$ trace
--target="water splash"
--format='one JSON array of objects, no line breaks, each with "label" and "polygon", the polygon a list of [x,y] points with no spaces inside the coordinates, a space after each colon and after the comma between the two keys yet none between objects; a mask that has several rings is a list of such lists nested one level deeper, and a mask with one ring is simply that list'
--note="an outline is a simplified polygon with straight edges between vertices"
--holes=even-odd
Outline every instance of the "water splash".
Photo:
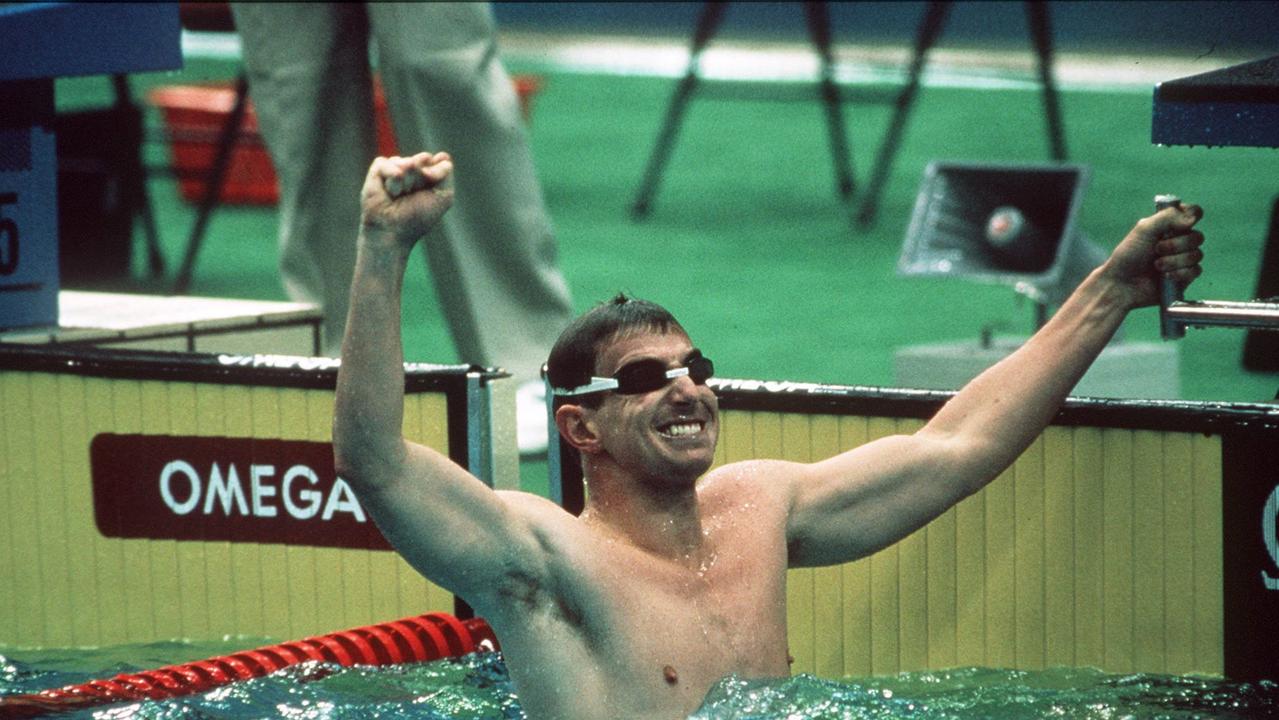
[{"label": "water splash", "polygon": [[[968,667],[950,671],[905,673],[889,677],[831,681],[807,675],[771,680],[723,679],[713,688],[692,720],[1001,720],[1028,718],[1061,718],[1065,720],[1119,720],[1123,718],[1173,720],[1279,720],[1279,683],[1238,683],[1203,677],[1139,674],[1117,675],[1090,669],[1068,668],[1031,672]],[[267,676],[187,698],[126,704],[58,716],[70,720],[254,720],[268,718],[299,720],[415,719],[420,720],[526,720],[505,666],[498,653],[478,653],[463,658],[385,667],[343,667],[325,663],[304,663]],[[99,649],[24,651],[0,654],[0,696],[27,693],[112,674],[228,652],[228,648],[207,644],[133,645]]]},{"label": "water splash", "polygon": [[[58,715],[61,720],[255,720],[259,718],[285,718],[289,720],[350,720],[404,718],[428,720],[524,720],[525,715],[516,698],[513,685],[499,653],[477,653],[462,658],[380,667],[344,667],[330,663],[310,662],[292,666],[265,677],[234,683],[200,695],[156,701],[144,701]],[[33,663],[0,656],[0,696],[27,693],[117,673],[140,670],[146,666],[112,664],[95,672],[66,671],[57,666],[66,656],[41,650]],[[142,646],[129,646],[137,653]]]},{"label": "water splash", "polygon": [[780,680],[747,680],[729,677],[716,685],[691,720],[874,720],[886,719],[925,720],[1060,718],[1071,720],[1117,720],[1128,718],[1243,720],[1279,717],[1279,683],[1235,683],[1195,676],[1113,675],[1094,670],[1070,668],[1033,672],[969,668],[942,672],[905,673],[893,677],[830,681],[806,675]]}]

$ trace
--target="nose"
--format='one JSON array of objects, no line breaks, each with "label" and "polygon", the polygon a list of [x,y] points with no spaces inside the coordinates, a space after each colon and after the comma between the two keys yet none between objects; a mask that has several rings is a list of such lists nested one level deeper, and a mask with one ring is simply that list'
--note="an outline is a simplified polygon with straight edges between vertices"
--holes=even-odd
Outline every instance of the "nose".
[{"label": "nose", "polygon": [[693,381],[688,375],[677,377],[672,380],[668,390],[668,397],[673,401],[691,403],[697,399],[704,385],[700,386]]}]

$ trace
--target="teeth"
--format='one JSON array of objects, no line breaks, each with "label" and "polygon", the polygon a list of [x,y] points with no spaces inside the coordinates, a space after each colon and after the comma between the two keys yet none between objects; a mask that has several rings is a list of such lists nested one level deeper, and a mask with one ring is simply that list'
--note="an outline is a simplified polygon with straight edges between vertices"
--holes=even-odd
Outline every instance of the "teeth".
[{"label": "teeth", "polygon": [[691,422],[687,423],[675,424],[664,429],[663,433],[669,436],[677,437],[694,434],[701,430],[701,423],[697,422]]}]

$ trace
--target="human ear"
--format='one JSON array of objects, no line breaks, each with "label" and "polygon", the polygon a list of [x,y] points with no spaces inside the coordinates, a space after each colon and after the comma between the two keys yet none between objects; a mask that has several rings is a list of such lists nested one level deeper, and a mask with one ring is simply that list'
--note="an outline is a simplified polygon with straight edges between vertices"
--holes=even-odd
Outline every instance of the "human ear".
[{"label": "human ear", "polygon": [[599,451],[599,439],[595,432],[587,409],[577,405],[563,405],[555,411],[554,419],[560,435],[572,446],[581,452],[592,453]]}]

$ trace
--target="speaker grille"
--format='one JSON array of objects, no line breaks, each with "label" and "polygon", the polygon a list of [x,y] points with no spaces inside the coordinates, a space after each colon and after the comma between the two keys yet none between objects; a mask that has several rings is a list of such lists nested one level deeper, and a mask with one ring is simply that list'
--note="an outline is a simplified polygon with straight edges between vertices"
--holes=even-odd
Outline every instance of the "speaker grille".
[{"label": "speaker grille", "polygon": [[[1048,288],[1059,282],[1075,241],[1075,219],[1089,172],[1078,165],[1010,165],[933,162],[928,165],[916,202],[898,265],[901,275],[961,277],[975,281]],[[992,224],[1005,231],[1009,222],[1016,224],[1015,233],[989,233]]]}]

